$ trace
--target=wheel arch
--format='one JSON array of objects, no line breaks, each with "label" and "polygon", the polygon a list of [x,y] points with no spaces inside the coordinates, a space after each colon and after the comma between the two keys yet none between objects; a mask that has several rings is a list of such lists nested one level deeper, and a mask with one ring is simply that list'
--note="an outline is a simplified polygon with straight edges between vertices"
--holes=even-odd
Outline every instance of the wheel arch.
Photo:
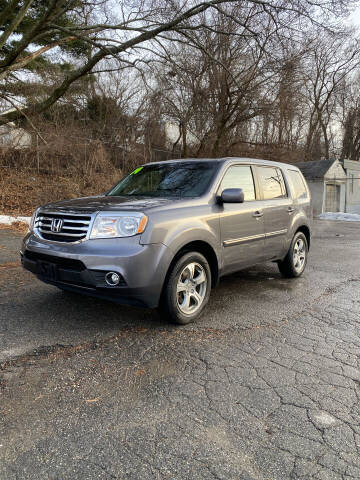
[{"label": "wheel arch", "polygon": [[219,268],[218,259],[214,249],[208,242],[201,240],[196,240],[185,244],[178,249],[169,265],[164,281],[163,286],[163,290],[169,277],[172,268],[181,256],[188,252],[197,252],[201,254],[205,257],[209,264],[212,279],[211,283],[211,287],[214,288],[217,286],[219,278]]},{"label": "wheel arch", "polygon": [[308,245],[308,249],[310,249],[311,236],[309,227],[306,225],[302,225],[298,227],[295,233],[302,232],[305,236],[307,240]]}]

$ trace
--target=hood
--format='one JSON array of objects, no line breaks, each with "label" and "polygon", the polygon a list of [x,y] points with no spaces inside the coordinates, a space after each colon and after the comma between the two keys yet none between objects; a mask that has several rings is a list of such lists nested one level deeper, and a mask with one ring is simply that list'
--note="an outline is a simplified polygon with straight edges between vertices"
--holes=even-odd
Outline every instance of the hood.
[{"label": "hood", "polygon": [[143,211],[181,201],[179,198],[174,199],[164,198],[142,197],[128,197],[106,196],[94,196],[90,197],[86,197],[49,203],[43,206],[42,209],[62,212],[91,213],[98,211],[121,211],[126,210]]}]

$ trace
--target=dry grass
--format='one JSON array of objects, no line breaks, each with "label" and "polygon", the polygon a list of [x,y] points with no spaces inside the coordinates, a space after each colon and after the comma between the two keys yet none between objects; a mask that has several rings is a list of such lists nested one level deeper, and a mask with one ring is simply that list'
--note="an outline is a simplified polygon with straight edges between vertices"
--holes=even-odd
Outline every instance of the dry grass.
[{"label": "dry grass", "polygon": [[76,132],[69,132],[68,138],[63,131],[62,136],[47,134],[47,143],[20,150],[8,147],[0,149],[0,177],[0,213],[11,215],[31,215],[35,208],[48,202],[84,196],[95,195],[106,191],[122,177],[121,171],[115,167],[111,152],[99,141],[94,140],[86,144],[76,140]]},{"label": "dry grass", "polygon": [[93,172],[90,178],[79,173],[65,176],[61,175],[42,173],[35,173],[24,170],[16,171],[10,169],[0,168],[0,213],[8,215],[17,215],[30,216],[35,209],[37,207],[51,201],[95,195],[106,191],[120,179],[122,175],[120,171],[113,169],[103,173]]},{"label": "dry grass", "polygon": [[27,232],[29,228],[28,224],[23,222],[16,222],[10,225],[6,225],[0,224],[0,230],[9,230],[9,229],[15,232],[15,233],[19,233],[23,235],[25,235]]}]

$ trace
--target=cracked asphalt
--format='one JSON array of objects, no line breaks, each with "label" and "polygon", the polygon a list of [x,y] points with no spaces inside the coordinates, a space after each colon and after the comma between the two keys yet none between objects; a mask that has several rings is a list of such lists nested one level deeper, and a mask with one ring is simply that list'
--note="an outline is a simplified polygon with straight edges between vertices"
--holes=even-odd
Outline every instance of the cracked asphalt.
[{"label": "cracked asphalt", "polygon": [[218,288],[212,292],[210,303],[202,318],[196,324],[180,327],[170,325],[155,312],[127,307],[65,293],[41,283],[19,267],[17,252],[21,236],[9,230],[0,229],[0,479],[56,479],[207,480],[360,479],[360,224],[319,221],[315,223],[308,269],[301,279],[289,280],[281,278],[274,264],[259,266],[222,279]]}]

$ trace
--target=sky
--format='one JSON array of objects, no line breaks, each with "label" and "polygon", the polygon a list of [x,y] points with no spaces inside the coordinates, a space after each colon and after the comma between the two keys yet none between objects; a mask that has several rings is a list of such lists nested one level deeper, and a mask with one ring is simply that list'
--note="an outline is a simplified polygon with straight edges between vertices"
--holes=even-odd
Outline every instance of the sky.
[{"label": "sky", "polygon": [[350,17],[350,19],[349,19],[351,23],[355,24],[360,26],[360,5],[353,13]]}]

